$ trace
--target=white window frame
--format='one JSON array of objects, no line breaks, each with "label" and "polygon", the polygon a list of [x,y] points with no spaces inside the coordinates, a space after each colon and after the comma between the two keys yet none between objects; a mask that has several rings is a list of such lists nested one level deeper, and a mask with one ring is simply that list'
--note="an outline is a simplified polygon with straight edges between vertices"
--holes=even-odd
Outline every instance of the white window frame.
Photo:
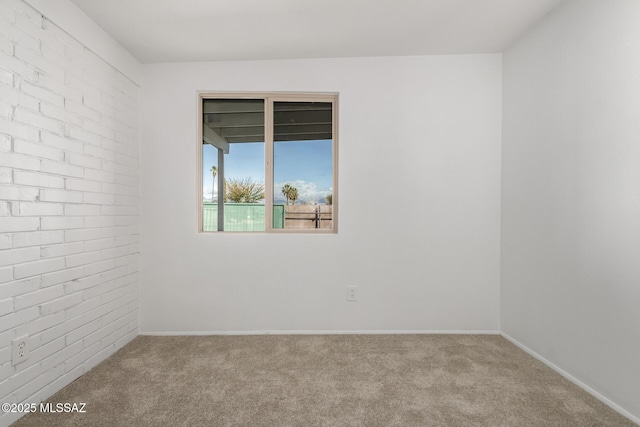
[{"label": "white window frame", "polygon": [[[337,234],[338,230],[338,103],[339,93],[290,92],[222,92],[200,91],[197,95],[197,166],[197,198],[197,204],[198,232],[206,234],[251,234],[255,233],[310,234]],[[265,224],[265,231],[203,231],[203,186],[202,181],[203,107],[203,101],[207,99],[263,99],[265,103]],[[273,228],[273,201],[274,197],[273,166],[274,143],[273,138],[273,108],[274,102],[323,102],[332,104],[332,217],[332,227],[325,229],[297,229]]]}]

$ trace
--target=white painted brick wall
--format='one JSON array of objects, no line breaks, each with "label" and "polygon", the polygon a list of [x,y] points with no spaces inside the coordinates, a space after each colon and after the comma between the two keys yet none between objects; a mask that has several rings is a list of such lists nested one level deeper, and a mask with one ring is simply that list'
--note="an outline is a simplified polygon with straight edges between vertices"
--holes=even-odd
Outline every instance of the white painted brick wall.
[{"label": "white painted brick wall", "polygon": [[[21,0],[0,0],[0,402],[39,402],[45,399],[108,357],[138,334],[138,248],[139,236],[138,87],[82,44]],[[31,358],[15,366],[11,364],[10,340],[25,334],[30,334]],[[12,423],[20,414],[0,414],[0,426]]]}]

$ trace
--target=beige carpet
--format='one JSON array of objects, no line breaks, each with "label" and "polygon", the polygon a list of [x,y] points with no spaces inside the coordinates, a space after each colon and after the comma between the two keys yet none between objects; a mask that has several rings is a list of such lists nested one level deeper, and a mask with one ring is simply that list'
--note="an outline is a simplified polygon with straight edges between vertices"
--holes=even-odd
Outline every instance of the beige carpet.
[{"label": "beige carpet", "polygon": [[334,335],[324,336],[139,337],[106,361],[53,396],[49,403],[87,403],[85,414],[30,414],[17,422],[17,426],[432,426],[629,426],[635,425],[499,336],[442,335]]}]

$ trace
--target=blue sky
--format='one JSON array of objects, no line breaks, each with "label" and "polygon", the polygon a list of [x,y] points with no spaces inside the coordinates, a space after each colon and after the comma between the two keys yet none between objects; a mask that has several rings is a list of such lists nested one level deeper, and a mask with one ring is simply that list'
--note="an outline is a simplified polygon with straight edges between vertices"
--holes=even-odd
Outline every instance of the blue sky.
[{"label": "blue sky", "polygon": [[[284,200],[280,190],[283,185],[287,183],[297,188],[300,196],[299,201],[323,203],[326,195],[332,192],[332,140],[316,140],[310,141],[274,142],[274,170],[275,198],[276,202]],[[230,178],[250,178],[256,182],[264,182],[264,143],[238,143],[230,145],[230,153],[225,156],[225,177]],[[203,196],[209,200],[211,196],[212,176],[210,170],[212,165],[217,165],[217,149],[207,144],[203,144]]]}]

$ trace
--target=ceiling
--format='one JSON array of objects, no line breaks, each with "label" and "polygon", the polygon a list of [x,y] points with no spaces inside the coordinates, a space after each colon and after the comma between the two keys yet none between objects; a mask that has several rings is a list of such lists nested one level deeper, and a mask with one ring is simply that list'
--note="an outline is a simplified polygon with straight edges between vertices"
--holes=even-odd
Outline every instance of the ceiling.
[{"label": "ceiling", "polygon": [[142,63],[241,60],[451,54],[496,53],[504,50],[530,27],[564,0],[107,0],[70,0],[113,37]]}]

